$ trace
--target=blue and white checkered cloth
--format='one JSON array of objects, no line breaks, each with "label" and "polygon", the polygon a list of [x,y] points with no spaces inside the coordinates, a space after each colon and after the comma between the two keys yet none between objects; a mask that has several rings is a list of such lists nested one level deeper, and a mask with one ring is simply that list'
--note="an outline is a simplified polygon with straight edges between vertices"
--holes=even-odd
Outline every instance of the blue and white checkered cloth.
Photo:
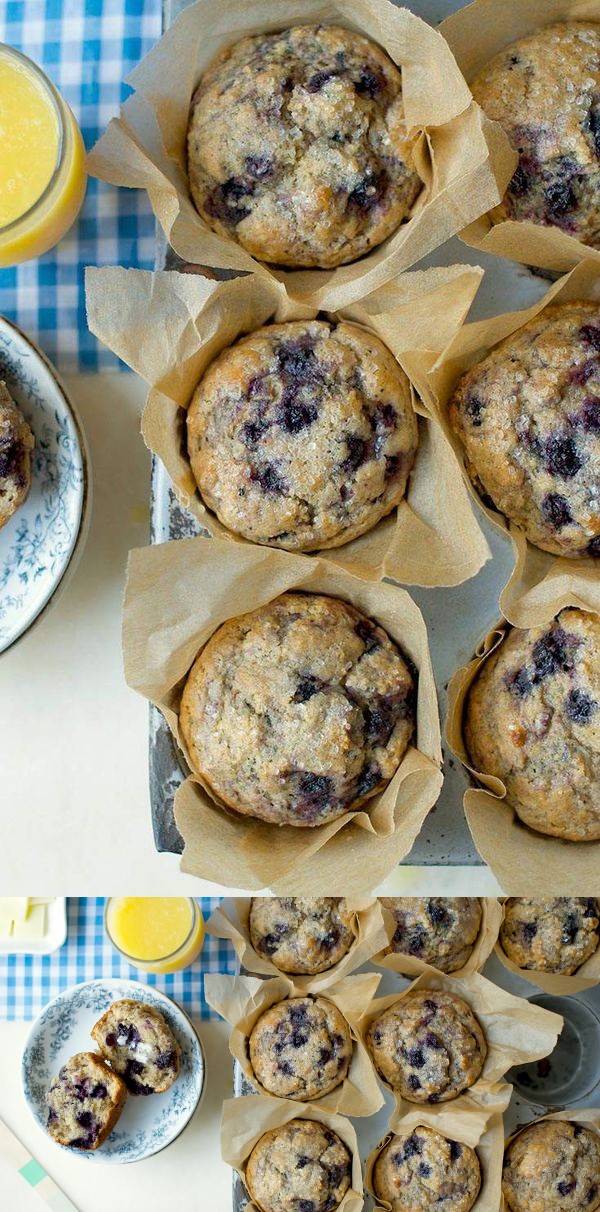
[{"label": "blue and white checkered cloth", "polygon": [[[235,972],[236,955],[230,942],[207,935],[200,956],[190,967],[178,973],[164,976],[155,976],[138,970],[125,961],[113,947],[104,930],[104,914],[105,898],[68,898],[68,936],[63,948],[49,956],[0,956],[0,1020],[32,1020],[50,1000],[67,987],[96,978],[117,978],[134,979],[163,991],[179,1004],[189,1016],[203,1019],[219,1017],[204,1000],[204,972]],[[219,902],[219,898],[197,898],[206,921]]]},{"label": "blue and white checkered cloth", "polygon": [[[117,264],[152,269],[154,259],[155,223],[144,191],[121,189],[90,179],[86,199],[78,221],[57,247],[35,261],[0,271],[0,313],[15,322],[36,340],[61,371],[112,369],[123,365],[88,332],[86,325],[83,274],[85,265]],[[161,35],[161,0],[0,0],[0,40],[24,52],[46,71],[72,109],[81,126],[86,147],[89,151],[131,90],[123,81]]]}]

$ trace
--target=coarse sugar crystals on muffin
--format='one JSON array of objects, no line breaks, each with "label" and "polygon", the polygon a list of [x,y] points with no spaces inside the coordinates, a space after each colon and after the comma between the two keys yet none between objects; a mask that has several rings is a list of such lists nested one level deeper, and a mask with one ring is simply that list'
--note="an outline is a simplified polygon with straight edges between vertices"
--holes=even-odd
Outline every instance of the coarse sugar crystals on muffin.
[{"label": "coarse sugar crystals on muffin", "polygon": [[502,1191],[510,1212],[595,1212],[600,1206],[600,1138],[597,1132],[583,1125],[565,1120],[546,1120],[528,1126],[510,1142],[505,1152],[502,1181]]},{"label": "coarse sugar crystals on muffin", "polygon": [[403,500],[417,447],[418,433],[409,380],[389,350],[376,336],[351,323],[310,320],[270,325],[246,335],[224,350],[208,367],[194,393],[187,415],[187,445],[192,469],[204,502],[227,528],[253,542],[294,550],[339,546],[370,529]]},{"label": "coarse sugar crystals on muffin", "polygon": [[431,1127],[420,1125],[411,1132],[393,1135],[376,1160],[373,1170],[373,1187],[376,1197],[389,1203],[393,1212],[431,1212],[442,1207],[445,1212],[469,1212],[478,1196],[481,1185],[481,1169],[478,1157],[473,1149],[457,1141],[449,1139]]},{"label": "coarse sugar crystals on muffin", "polygon": [[553,226],[595,248],[600,247],[600,25],[573,21],[548,25],[505,47],[479,74],[471,85],[473,96],[490,118],[501,123],[520,161],[501,204],[490,213],[493,220],[511,219]]},{"label": "coarse sugar crystals on muffin", "polygon": [[304,1100],[321,1098],[342,1083],[349,1070],[353,1052],[353,1042],[349,1026],[344,1016],[334,1003],[324,998],[307,996],[289,998],[270,1007],[258,1019],[251,1031],[248,1042],[248,1054],[254,1073],[264,1088],[277,1097]]},{"label": "coarse sugar crystals on muffin", "polygon": [[31,455],[35,440],[30,427],[12,398],[5,384],[0,380],[0,529],[7,523],[27,497],[31,486]]},{"label": "coarse sugar crystals on muffin", "polygon": [[374,1020],[368,1030],[367,1041],[376,1068],[382,1078],[406,1100],[418,1103],[436,1103],[455,1099],[478,1080],[482,1072],[487,1052],[487,1046],[479,1022],[465,1001],[452,993],[418,988],[395,1003]]},{"label": "coarse sugar crystals on muffin", "polygon": [[114,1070],[122,1076],[131,1094],[138,1095],[149,1095],[166,1091],[178,1077],[180,1069],[180,1048],[163,1015],[153,1007],[133,999],[123,999],[113,1003],[94,1027],[91,1033],[94,1040]]},{"label": "coarse sugar crystals on muffin", "polygon": [[56,1142],[64,1146],[85,1151],[94,1151],[102,1145],[116,1126],[126,1100],[127,1090],[122,1078],[112,1071],[103,1059],[92,1053],[84,1052],[71,1057],[52,1081],[50,1088],[45,1097],[48,1108],[47,1131]]},{"label": "coarse sugar crystals on muffin", "polygon": [[523,530],[531,543],[547,552],[568,557],[600,557],[600,305],[586,300],[548,305],[518,331],[504,339],[489,355],[461,376],[450,402],[449,419],[464,446],[468,474],[481,495],[490,497],[493,506]]},{"label": "coarse sugar crystals on muffin", "polygon": [[357,259],[390,235],[408,217],[423,186],[413,159],[414,136],[407,135],[400,71],[381,48],[361,34],[335,26],[309,25],[245,38],[221,51],[202,77],[192,98],[187,138],[188,170],[191,195],[197,209],[214,231],[232,238],[257,259],[286,265],[334,267]]},{"label": "coarse sugar crystals on muffin", "polygon": [[510,960],[520,968],[572,976],[598,948],[600,923],[598,905],[594,898],[565,897],[549,898],[508,898],[505,905],[505,914],[499,937],[501,947]]},{"label": "coarse sugar crystals on muffin", "polygon": [[362,805],[392,779],[415,732],[416,675],[385,631],[346,602],[328,596],[288,592],[264,606],[222,625],[199,654],[187,679],[180,706],[180,727],[191,765],[220,801],[238,812],[276,824],[310,827],[329,822]]},{"label": "coarse sugar crystals on muffin", "polygon": [[245,1179],[251,1198],[263,1212],[329,1212],[339,1206],[350,1186],[352,1161],[348,1148],[336,1133],[317,1121],[295,1119],[264,1134],[253,1148],[247,1163]]},{"label": "coarse sugar crystals on muffin", "polygon": [[600,840],[600,621],[596,615],[568,607],[548,624],[525,630],[510,629],[495,651],[483,662],[467,696],[464,715],[464,742],[473,769],[502,780],[506,788],[506,802],[526,825],[544,834],[578,842]]},{"label": "coarse sugar crystals on muffin", "polygon": [[297,974],[316,974],[330,969],[346,955],[355,941],[356,936],[352,927],[353,915],[346,907],[344,897],[305,898],[299,897],[253,897],[250,904],[249,929],[252,944],[257,952],[271,961],[280,971]]},{"label": "coarse sugar crystals on muffin", "polygon": [[386,953],[403,953],[417,958],[445,973],[457,971],[463,967],[471,954],[481,925],[482,911],[479,899],[475,897],[380,897],[380,903],[394,916],[396,928]]}]

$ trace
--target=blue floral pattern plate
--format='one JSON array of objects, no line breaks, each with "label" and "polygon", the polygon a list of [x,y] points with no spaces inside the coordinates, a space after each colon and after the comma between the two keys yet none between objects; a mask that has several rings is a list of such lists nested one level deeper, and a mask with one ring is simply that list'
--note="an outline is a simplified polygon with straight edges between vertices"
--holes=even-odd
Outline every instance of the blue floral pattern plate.
[{"label": "blue floral pattern plate", "polygon": [[12,323],[0,316],[0,375],[33,430],[35,443],[32,459],[32,485],[27,499],[0,532],[0,654],[21,637],[49,604],[76,552],[83,547],[88,500],[87,457],[84,438],[74,410],[54,369],[39,349]]},{"label": "blue floral pattern plate", "polygon": [[97,979],[74,987],[61,993],[47,1005],[32,1025],[24,1049],[22,1061],[22,1080],[25,1099],[38,1125],[45,1130],[47,1115],[45,1094],[54,1076],[71,1056],[79,1052],[97,1050],[89,1032],[114,1001],[126,998],[144,1002],[163,1014],[181,1048],[181,1070],[178,1078],[166,1093],[148,1096],[128,1097],[120,1119],[107,1141],[95,1151],[71,1150],[72,1155],[91,1163],[126,1163],[140,1160],[160,1151],[178,1137],[196,1110],[203,1091],[205,1066],[201,1043],[188,1017],[170,998],[153,988],[134,981],[117,979]]}]

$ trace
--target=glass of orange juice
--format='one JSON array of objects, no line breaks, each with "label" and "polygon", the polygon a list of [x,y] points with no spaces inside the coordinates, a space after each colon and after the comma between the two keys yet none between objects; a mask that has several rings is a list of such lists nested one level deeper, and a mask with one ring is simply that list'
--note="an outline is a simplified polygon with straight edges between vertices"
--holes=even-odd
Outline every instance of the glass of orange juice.
[{"label": "glass of orange juice", "polygon": [[0,43],[0,267],[10,266],[39,256],[58,243],[75,220],[84,199],[86,185],[85,150],[80,130],[71,111],[52,83],[32,61],[15,49]]},{"label": "glass of orange juice", "polygon": [[199,955],[204,939],[204,920],[195,898],[177,897],[109,897],[105,909],[105,928],[111,942],[124,958],[141,970],[156,974],[170,974],[189,966]]}]

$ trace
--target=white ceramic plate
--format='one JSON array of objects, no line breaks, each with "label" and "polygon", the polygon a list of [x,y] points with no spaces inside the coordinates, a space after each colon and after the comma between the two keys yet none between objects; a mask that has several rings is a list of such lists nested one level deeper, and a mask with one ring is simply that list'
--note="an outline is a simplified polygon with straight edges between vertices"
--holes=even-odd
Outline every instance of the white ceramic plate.
[{"label": "white ceramic plate", "polygon": [[47,1116],[45,1094],[54,1076],[72,1055],[79,1052],[96,1050],[89,1031],[115,1000],[126,998],[145,1002],[163,1014],[181,1048],[181,1069],[178,1079],[166,1093],[148,1096],[128,1097],[120,1119],[107,1141],[95,1151],[70,1150],[71,1154],[89,1163],[125,1163],[141,1160],[160,1151],[180,1135],[192,1116],[200,1100],[204,1085],[205,1063],[200,1041],[187,1015],[163,993],[134,981],[116,979],[106,980],[100,979],[75,986],[61,993],[47,1005],[32,1025],[24,1049],[22,1061],[22,1080],[25,1099],[36,1122],[45,1131]]},{"label": "white ceramic plate", "polygon": [[89,501],[86,446],[78,419],[55,370],[39,349],[12,323],[0,316],[0,375],[33,430],[36,442],[32,460],[32,485],[27,499],[0,532],[0,654],[27,631],[53,598],[73,558],[82,549]]},{"label": "white ceramic plate", "polygon": [[58,897],[47,907],[46,932],[42,939],[20,939],[0,937],[0,955],[47,955],[52,953],[63,945],[67,936],[67,922],[66,897]]}]

